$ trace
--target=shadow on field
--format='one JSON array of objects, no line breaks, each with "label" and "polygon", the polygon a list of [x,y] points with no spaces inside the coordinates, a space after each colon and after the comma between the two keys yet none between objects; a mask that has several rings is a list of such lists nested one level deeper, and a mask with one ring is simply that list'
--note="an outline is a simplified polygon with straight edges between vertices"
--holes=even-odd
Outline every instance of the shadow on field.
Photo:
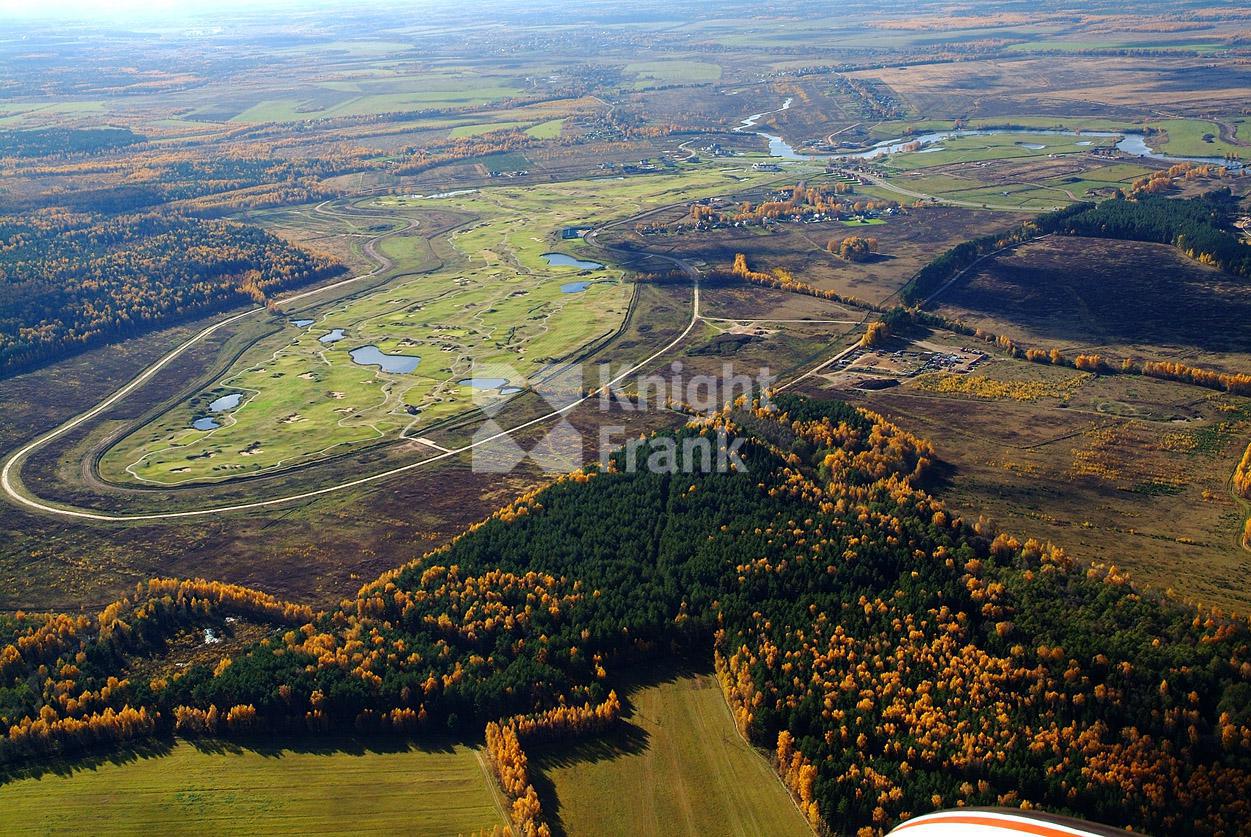
[{"label": "shadow on field", "polygon": [[526,749],[532,768],[530,779],[540,799],[544,816],[556,837],[567,835],[561,816],[562,806],[554,784],[545,770],[552,768],[569,767],[645,753],[650,743],[650,733],[631,721],[637,709],[630,698],[641,690],[685,678],[714,676],[711,660],[691,657],[658,660],[633,666],[612,679],[611,685],[621,700],[623,707],[621,723],[611,732],[597,737],[531,746]]},{"label": "shadow on field", "polygon": [[388,736],[376,735],[347,736],[342,734],[293,736],[277,733],[272,736],[262,736],[236,740],[216,738],[188,739],[188,743],[203,753],[218,755],[251,752],[268,758],[279,758],[290,753],[317,755],[355,755],[396,753],[414,751],[431,754],[452,754],[458,742],[472,746],[476,742],[447,737],[419,738],[400,735]]},{"label": "shadow on field", "polygon": [[474,747],[481,746],[481,736],[421,738],[376,735],[350,736],[340,734],[292,736],[280,732],[241,739],[162,737],[105,750],[75,752],[62,756],[0,766],[0,786],[23,779],[38,779],[48,776],[69,777],[79,772],[92,771],[106,765],[124,766],[146,759],[168,756],[179,743],[184,743],[207,755],[236,755],[248,752],[276,760],[292,753],[315,755],[356,755],[414,752],[429,754],[453,754],[458,744]]},{"label": "shadow on field", "polygon": [[44,758],[28,763],[22,762],[4,765],[0,770],[0,786],[23,779],[38,779],[48,776],[68,777],[81,771],[94,770],[107,764],[124,765],[137,762],[143,759],[165,756],[171,752],[175,742],[171,739],[155,739],[132,744],[114,749],[52,758]]}]

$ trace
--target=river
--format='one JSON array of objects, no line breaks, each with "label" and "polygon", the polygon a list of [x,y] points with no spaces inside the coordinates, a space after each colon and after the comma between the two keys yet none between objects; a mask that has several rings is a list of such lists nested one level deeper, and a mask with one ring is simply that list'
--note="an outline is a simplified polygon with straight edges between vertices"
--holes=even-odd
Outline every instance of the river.
[{"label": "river", "polygon": [[[920,145],[922,153],[934,143],[953,138],[968,136],[985,136],[1003,134],[1107,138],[1120,137],[1116,145],[1117,149],[1130,156],[1147,158],[1168,162],[1192,162],[1241,168],[1241,163],[1232,163],[1220,157],[1189,157],[1168,155],[1156,152],[1147,145],[1145,136],[1140,133],[1092,131],[1069,131],[1053,129],[1011,128],[985,128],[942,131],[885,140],[860,151],[814,154],[801,153],[779,136],[760,131],[750,131],[768,140],[770,155],[779,159],[797,161],[837,158],[870,160],[897,153],[910,153],[904,149],[915,143]],[[765,116],[791,109],[793,99],[788,97],[779,109],[753,114],[745,118],[733,129],[736,133],[749,131]]]}]

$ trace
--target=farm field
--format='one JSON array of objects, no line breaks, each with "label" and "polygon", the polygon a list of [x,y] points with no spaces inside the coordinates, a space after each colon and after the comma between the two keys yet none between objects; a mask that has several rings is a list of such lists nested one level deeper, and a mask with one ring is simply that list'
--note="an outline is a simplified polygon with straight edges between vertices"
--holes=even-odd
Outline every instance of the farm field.
[{"label": "farm field", "polygon": [[625,731],[611,738],[577,744],[567,748],[535,748],[531,757],[543,777],[539,793],[551,796],[550,809],[567,837],[599,835],[772,835],[801,837],[812,833],[764,757],[739,736],[717,682],[711,674],[680,674],[657,684],[644,686],[629,692],[630,711],[625,720]]},{"label": "farm field", "polygon": [[356,742],[349,751],[258,750],[215,742],[203,750],[181,739],[160,755],[126,755],[75,766],[64,773],[48,773],[39,778],[12,779],[0,786],[4,827],[9,833],[48,834],[86,831],[102,835],[146,833],[177,834],[308,834],[340,831],[349,824],[354,834],[452,835],[486,831],[506,823],[475,750],[462,745],[426,749],[389,745],[379,751]]}]

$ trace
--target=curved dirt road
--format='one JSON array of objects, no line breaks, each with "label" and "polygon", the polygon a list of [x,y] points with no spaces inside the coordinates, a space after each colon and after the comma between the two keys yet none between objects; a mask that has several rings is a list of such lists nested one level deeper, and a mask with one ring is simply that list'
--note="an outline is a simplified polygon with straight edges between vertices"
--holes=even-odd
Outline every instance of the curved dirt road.
[{"label": "curved dirt road", "polygon": [[[156,373],[193,346],[220,329],[266,310],[258,307],[228,317],[204,329],[165,355],[97,405],[28,443],[7,457],[0,472],[0,488],[11,501],[29,509],[57,516],[108,522],[128,522],[186,518],[257,509],[304,500],[349,489],[388,478],[462,453],[567,413],[638,371],[682,342],[699,322],[700,291],[697,270],[676,257],[658,256],[674,263],[694,280],[691,318],[682,332],[662,348],[609,381],[606,385],[561,408],[493,435],[412,463],[318,489],[263,500],[182,511],[132,514],[111,514],[84,509],[49,504],[24,491],[17,479],[22,463],[30,454],[70,431],[97,417],[151,379]],[[395,261],[377,252],[376,245],[382,239],[409,231],[418,225],[416,220],[409,219],[408,226],[372,237],[362,249],[379,264],[369,272],[280,300],[278,304],[287,304],[375,276],[392,268]],[[626,252],[594,241],[597,230],[587,235],[593,245],[612,252]],[[601,230],[633,219],[622,219],[605,225]],[[315,211],[325,214],[326,201],[316,206]]]}]

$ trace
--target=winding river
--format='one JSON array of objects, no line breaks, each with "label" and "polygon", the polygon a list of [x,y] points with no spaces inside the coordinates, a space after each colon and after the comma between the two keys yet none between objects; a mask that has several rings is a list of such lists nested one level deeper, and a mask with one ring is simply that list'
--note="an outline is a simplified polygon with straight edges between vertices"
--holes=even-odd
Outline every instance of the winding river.
[{"label": "winding river", "polygon": [[960,129],[934,132],[885,140],[859,151],[836,153],[806,154],[797,151],[780,136],[752,130],[763,117],[791,109],[793,98],[787,98],[779,109],[753,114],[745,118],[733,130],[737,132],[751,132],[767,140],[771,156],[782,160],[797,161],[835,158],[869,160],[899,153],[909,153],[908,148],[914,144],[920,145],[910,153],[924,153],[935,150],[933,144],[949,139],[968,136],[987,136],[1005,134],[1036,136],[1092,137],[1103,138],[1119,137],[1116,148],[1127,155],[1169,162],[1193,162],[1242,168],[1242,163],[1232,163],[1220,157],[1193,157],[1168,155],[1156,152],[1147,145],[1145,136],[1141,133],[1094,131],[1070,131],[1054,129],[1002,128]]}]

